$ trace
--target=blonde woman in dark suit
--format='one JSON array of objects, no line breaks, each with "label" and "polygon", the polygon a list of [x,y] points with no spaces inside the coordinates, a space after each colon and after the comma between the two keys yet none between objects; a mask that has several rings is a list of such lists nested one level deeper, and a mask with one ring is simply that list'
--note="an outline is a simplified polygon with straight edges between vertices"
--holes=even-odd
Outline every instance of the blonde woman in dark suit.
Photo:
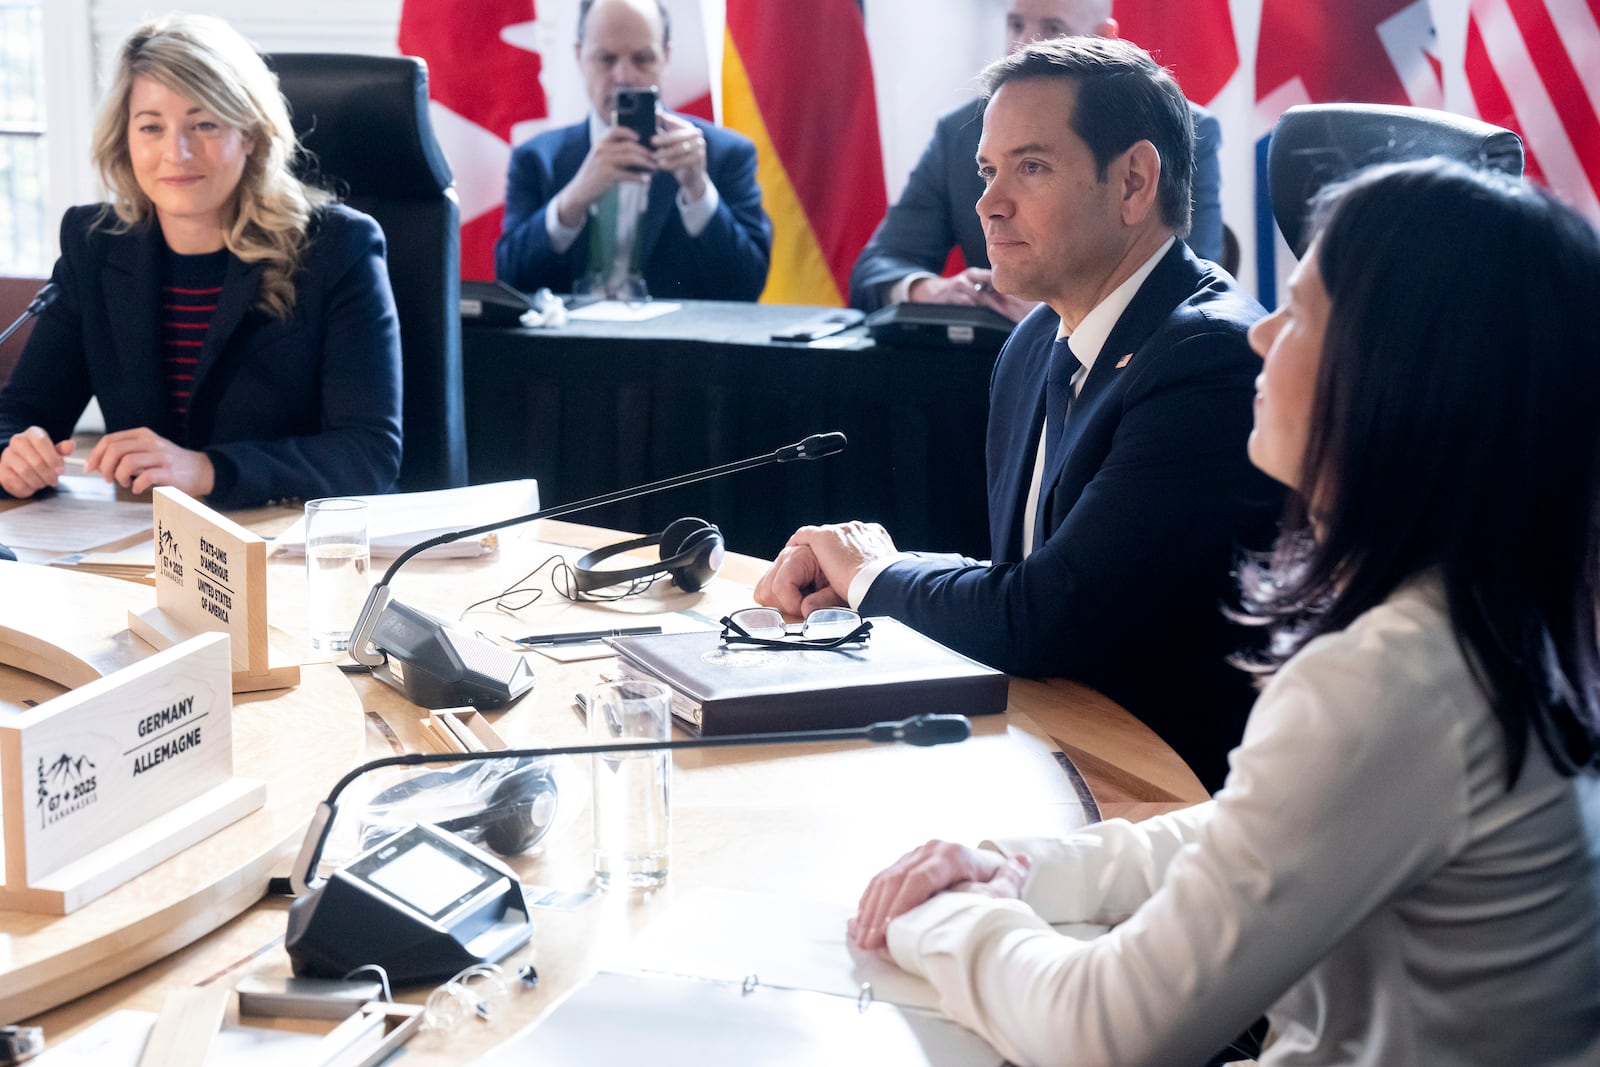
[{"label": "blonde woman in dark suit", "polygon": [[138,492],[168,484],[220,507],[246,507],[271,500],[388,491],[399,471],[401,385],[397,318],[385,266],[384,236],[371,218],[333,203],[330,194],[303,184],[290,170],[298,148],[275,78],[248,43],[223,22],[201,16],[173,15],[140,26],[122,45],[115,74],[95,128],[94,158],[110,197],[104,205],[71,208],[62,222],[61,255],[51,276],[61,295],[40,318],[15,372],[0,395],[0,489],[18,498],[55,485],[73,446],[71,431],[91,396],[99,399],[108,432],[87,455],[84,469]]}]

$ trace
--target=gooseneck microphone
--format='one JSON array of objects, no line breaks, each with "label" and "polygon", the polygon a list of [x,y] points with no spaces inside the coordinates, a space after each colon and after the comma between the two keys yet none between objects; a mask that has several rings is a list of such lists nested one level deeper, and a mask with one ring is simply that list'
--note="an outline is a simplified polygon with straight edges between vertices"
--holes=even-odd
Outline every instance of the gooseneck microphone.
[{"label": "gooseneck microphone", "polygon": [[427,549],[541,519],[563,516],[680,487],[771,464],[822,458],[843,451],[848,441],[842,432],[817,433],[768,453],[478,526],[435,536],[401,552],[371,591],[352,630],[349,648],[353,659],[419,706],[433,708],[465,706],[495,708],[516,699],[534,684],[532,672],[524,655],[504,650],[466,628],[393,599],[390,584],[401,566]]},{"label": "gooseneck microphone", "polygon": [[558,518],[576,512],[632,499],[771,464],[827,457],[842,451],[848,442],[841,431],[811,435],[799,442],[779,448],[768,454],[749,458],[566,504],[464,530],[441,534],[403,551],[389,567],[378,585],[386,586],[405,562],[428,549],[460,540],[473,538],[517,524],[547,518]]},{"label": "gooseneck microphone", "polygon": [[623,752],[851,741],[878,743],[904,743],[922,748],[964,741],[972,734],[970,720],[962,715],[924,714],[897,721],[885,721],[854,728],[727,735],[663,741],[636,741],[597,745],[556,746],[441,753],[412,753],[378,758],[355,767],[334,784],[326,799],[318,804],[289,877],[292,893],[299,896],[317,887],[316,872],[337,808],[338,796],[355,780],[375,770],[389,767]]},{"label": "gooseneck microphone", "polygon": [[44,311],[59,296],[59,288],[53,283],[47,282],[35,295],[21,314],[0,335],[0,345],[4,344],[21,326]]}]

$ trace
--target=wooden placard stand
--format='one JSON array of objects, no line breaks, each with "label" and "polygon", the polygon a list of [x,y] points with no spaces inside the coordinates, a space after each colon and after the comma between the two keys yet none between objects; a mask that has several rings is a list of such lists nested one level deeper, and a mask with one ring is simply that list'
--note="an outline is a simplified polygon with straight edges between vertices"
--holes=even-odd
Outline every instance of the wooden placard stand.
[{"label": "wooden placard stand", "polygon": [[266,541],[182,492],[167,486],[153,490],[156,569],[156,608],[128,615],[129,629],[157,649],[166,649],[202,632],[223,632],[232,638],[232,690],[237,693],[284,688],[300,684],[299,666],[273,651],[267,639]]},{"label": "wooden placard stand", "polygon": [[0,723],[0,814],[3,818],[4,885],[0,889],[0,908],[64,916],[264,805],[265,783],[233,776],[231,662],[227,635],[205,634],[52,699]]}]

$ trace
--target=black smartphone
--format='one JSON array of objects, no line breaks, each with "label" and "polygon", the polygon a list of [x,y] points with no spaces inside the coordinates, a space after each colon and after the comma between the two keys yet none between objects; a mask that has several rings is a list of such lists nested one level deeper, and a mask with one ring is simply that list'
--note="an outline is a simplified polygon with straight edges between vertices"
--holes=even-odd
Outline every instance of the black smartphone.
[{"label": "black smartphone", "polygon": [[615,100],[615,124],[632,129],[638,136],[641,143],[648,149],[657,130],[656,116],[658,96],[657,88],[624,88],[616,89]]}]

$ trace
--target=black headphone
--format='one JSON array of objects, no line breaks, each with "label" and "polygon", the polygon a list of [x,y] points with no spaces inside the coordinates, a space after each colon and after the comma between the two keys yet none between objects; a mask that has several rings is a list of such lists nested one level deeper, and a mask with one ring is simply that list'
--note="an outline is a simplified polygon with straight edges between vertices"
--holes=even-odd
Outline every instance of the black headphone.
[{"label": "black headphone", "polygon": [[[502,855],[517,855],[527,851],[543,837],[555,820],[558,792],[553,768],[547,759],[519,760],[493,783],[488,796],[477,798],[463,810],[434,814],[428,821],[473,843],[480,843]],[[482,762],[472,762],[441,770],[422,773],[379,792],[368,804],[374,809],[395,809],[381,814],[370,811],[362,820],[359,846],[364,850],[403,827],[418,821],[417,814],[426,814],[429,792],[448,790],[479,772]]]},{"label": "black headphone", "polygon": [[[572,568],[575,590],[579,593],[668,574],[677,587],[686,592],[697,592],[715,576],[725,557],[724,541],[718,526],[702,519],[687,517],[673,521],[659,534],[633,539],[592,551],[582,556]],[[609,557],[652,545],[659,545],[659,561],[629,568],[602,569],[597,566]]]}]

